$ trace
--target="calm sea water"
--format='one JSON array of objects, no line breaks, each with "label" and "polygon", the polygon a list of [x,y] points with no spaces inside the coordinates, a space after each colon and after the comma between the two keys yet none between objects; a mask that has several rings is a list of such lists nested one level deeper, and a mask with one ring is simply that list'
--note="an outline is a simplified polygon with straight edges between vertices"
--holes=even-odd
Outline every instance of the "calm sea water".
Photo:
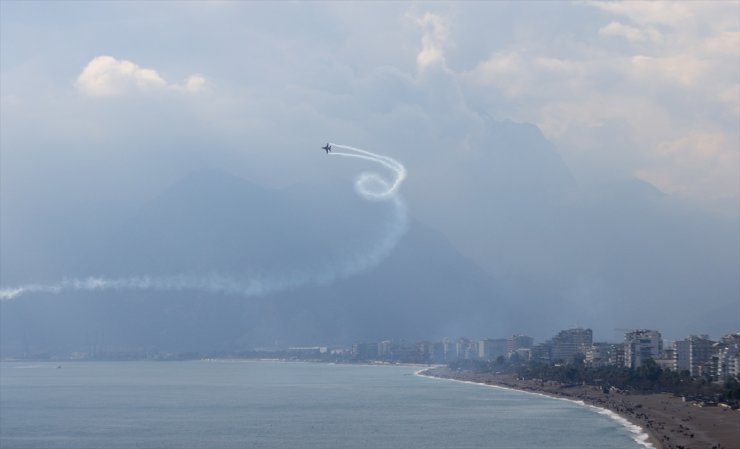
[{"label": "calm sea water", "polygon": [[63,363],[59,370],[56,363],[0,363],[0,445],[3,449],[26,448],[94,449],[235,448],[284,449],[385,448],[411,449],[516,448],[639,448],[630,431],[616,421],[578,404],[523,393],[417,376],[414,368],[402,367],[266,362],[199,361],[195,362],[91,362]]}]

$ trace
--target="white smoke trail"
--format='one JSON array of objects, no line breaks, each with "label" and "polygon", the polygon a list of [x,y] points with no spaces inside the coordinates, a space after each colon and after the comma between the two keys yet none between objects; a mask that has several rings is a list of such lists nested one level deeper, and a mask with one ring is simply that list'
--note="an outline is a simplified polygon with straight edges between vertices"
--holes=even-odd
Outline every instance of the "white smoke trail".
[{"label": "white smoke trail", "polygon": [[215,274],[197,276],[193,275],[179,274],[167,276],[140,276],[121,278],[110,278],[93,276],[81,279],[66,279],[54,284],[28,284],[16,287],[0,288],[0,301],[11,300],[30,293],[58,294],[67,291],[138,290],[149,290],[172,291],[195,290],[213,293],[236,294],[246,296],[259,296],[278,291],[291,289],[306,285],[323,285],[358,274],[378,264],[389,255],[404,233],[407,225],[407,217],[405,205],[397,192],[406,175],[406,169],[402,164],[394,159],[357,148],[338,144],[331,144],[333,150],[342,149],[351,153],[332,151],[330,155],[356,158],[376,162],[389,169],[395,176],[390,182],[377,173],[367,172],[360,174],[355,183],[356,191],[365,199],[371,201],[389,201],[393,207],[393,216],[384,232],[384,238],[369,250],[357,254],[336,264],[312,271],[288,273],[276,276],[253,276],[243,279]]},{"label": "white smoke trail", "polygon": [[[395,196],[398,189],[406,177],[406,169],[402,164],[394,159],[349,146],[331,143],[332,152],[329,154],[340,156],[358,158],[378,162],[385,166],[394,172],[396,176],[392,183],[389,183],[378,175],[374,173],[365,173],[361,174],[356,183],[357,191],[368,200],[380,200]],[[384,189],[379,192],[374,191],[367,186],[372,182],[380,184]],[[336,147],[354,152],[355,153],[343,153],[334,151]]]}]

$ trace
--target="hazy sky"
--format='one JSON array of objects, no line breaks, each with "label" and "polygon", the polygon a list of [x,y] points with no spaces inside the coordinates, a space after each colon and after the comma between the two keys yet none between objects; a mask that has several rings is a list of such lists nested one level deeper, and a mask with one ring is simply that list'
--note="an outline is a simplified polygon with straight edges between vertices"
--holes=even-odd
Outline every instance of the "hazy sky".
[{"label": "hazy sky", "polygon": [[[212,3],[8,2],[2,3],[2,49],[3,201],[33,194],[34,186],[63,168],[96,182],[99,191],[125,196],[169,181],[188,168],[206,163],[226,166],[268,183],[291,183],[311,155],[308,148],[330,139],[378,148],[410,128],[450,126],[458,136],[474,133],[477,115],[534,123],[552,141],[577,175],[585,179],[629,175],[649,182],[665,192],[683,195],[737,215],[739,175],[738,145],[740,18],[738,2],[614,3],[571,2],[517,3],[276,3]],[[125,187],[123,169],[111,178],[110,171],[124,164],[139,172],[143,182]],[[450,151],[465,151],[464,139],[456,138]]]},{"label": "hazy sky", "polygon": [[[584,195],[632,180],[643,180],[686,209],[676,216],[698,236],[704,228],[693,224],[710,216],[736,223],[740,207],[740,2],[455,2],[451,3],[163,2],[5,2],[0,2],[0,235],[7,271],[8,257],[42,258],[50,240],[61,246],[114,225],[192,171],[204,168],[222,170],[267,187],[286,187],[327,178],[353,177],[344,164],[326,164],[320,146],[330,140],[391,155],[405,163],[410,173],[404,191],[411,213],[449,236],[462,252],[485,265],[485,232],[474,233],[454,222],[456,213],[479,206],[492,177],[500,198],[522,172],[486,173],[479,156],[494,144],[490,130],[495,122],[529,123],[514,141],[537,140],[540,131],[552,145],[552,151],[522,161],[547,161],[546,173],[559,170],[560,157]],[[680,279],[697,288],[680,300],[686,305],[712,285],[724,285],[712,299],[723,306],[736,300],[737,233],[690,243],[707,258],[692,261],[667,238],[652,253],[635,251],[628,256],[658,265],[667,279]],[[619,249],[619,242],[594,242],[573,213],[552,236],[511,219],[506,232],[521,228],[520,247],[538,238],[531,251],[546,246],[554,258],[538,257],[532,270],[545,277],[559,264],[563,231],[581,235],[585,250],[597,254],[601,245]],[[598,295],[620,296],[596,273],[563,288],[576,305]],[[669,214],[654,223],[649,220],[633,226],[648,236],[660,235]],[[525,270],[504,258],[485,268],[494,273]],[[597,223],[612,212],[629,228],[631,217],[621,210],[599,212]],[[676,242],[685,240],[680,227],[666,231]],[[585,256],[571,271],[593,268]],[[644,272],[655,284],[666,285],[657,274]],[[522,268],[529,257],[525,247],[520,254]],[[666,299],[685,287],[661,293]],[[492,205],[490,223],[500,211]],[[523,214],[517,220],[543,220]]]}]

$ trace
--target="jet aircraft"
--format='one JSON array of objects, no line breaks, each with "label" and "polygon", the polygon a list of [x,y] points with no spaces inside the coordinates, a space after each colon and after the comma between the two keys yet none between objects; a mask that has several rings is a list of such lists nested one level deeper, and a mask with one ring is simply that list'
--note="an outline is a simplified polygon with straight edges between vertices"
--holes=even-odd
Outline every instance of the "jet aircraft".
[{"label": "jet aircraft", "polygon": [[326,151],[327,155],[331,150],[332,148],[330,144],[328,142],[326,145],[321,148]]}]

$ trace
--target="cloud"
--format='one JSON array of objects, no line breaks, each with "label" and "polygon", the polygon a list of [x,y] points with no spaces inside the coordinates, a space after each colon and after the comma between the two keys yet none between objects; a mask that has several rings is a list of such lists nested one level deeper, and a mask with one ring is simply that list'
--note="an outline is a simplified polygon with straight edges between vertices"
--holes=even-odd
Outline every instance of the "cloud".
[{"label": "cloud", "polygon": [[598,33],[600,36],[609,37],[622,37],[633,43],[648,41],[659,41],[662,37],[659,31],[652,28],[646,28],[642,29],[623,24],[617,21],[613,21],[606,26],[601,28]]},{"label": "cloud", "polygon": [[[581,174],[608,169],[621,175],[655,171],[659,160],[667,177],[679,159],[657,156],[659,148],[690,132],[723,134],[722,152],[735,151],[740,98],[738,52],[740,48],[736,3],[571,3],[553,7],[543,4],[537,15],[529,7],[497,4],[414,5],[387,4],[381,9],[326,3],[318,12],[295,5],[295,27],[277,28],[269,24],[274,10],[246,12],[237,6],[205,12],[201,7],[162,11],[163,16],[174,13],[207,18],[208,28],[186,31],[206,43],[190,52],[167,55],[157,54],[157,49],[137,50],[134,62],[101,55],[88,63],[75,84],[85,96],[147,95],[168,92],[188,98],[188,94],[213,90],[212,95],[190,96],[195,110],[162,104],[205,121],[227,126],[230,133],[277,130],[287,115],[301,123],[312,119],[323,134],[335,126],[353,137],[378,134],[374,125],[397,135],[396,120],[413,123],[413,129],[440,130],[462,142],[473,141],[464,135],[478,132],[475,115],[536,124]],[[198,74],[170,75],[169,67],[186,67],[194,62],[208,69],[208,78]],[[676,181],[691,183],[702,178],[705,165],[697,164],[695,176],[678,175],[687,169],[676,165]],[[672,191],[703,196],[712,189],[698,185]],[[250,26],[218,33],[224,26],[247,20]],[[224,57],[216,48],[233,56],[235,41],[243,58]],[[166,59],[168,67],[142,62]],[[82,55],[97,54],[80,44]],[[219,80],[218,92],[209,82],[212,77]],[[718,195],[727,190],[718,182]],[[388,29],[378,36],[379,24]],[[117,48],[114,42],[101,48]]]},{"label": "cloud", "polygon": [[720,132],[711,132],[691,131],[680,138],[660,143],[652,157],[651,164],[636,171],[636,176],[670,193],[693,194],[699,193],[706,197],[715,197],[732,199],[737,197],[737,193],[740,188],[736,171],[740,164],[740,156],[737,151],[727,151],[728,143],[724,134]]},{"label": "cloud", "polygon": [[96,97],[108,97],[124,95],[133,92],[152,92],[166,90],[176,90],[190,92],[199,92],[205,87],[206,81],[202,75],[192,75],[186,79],[183,85],[169,84],[156,70],[144,68],[128,60],[118,60],[111,56],[104,55],[95,57],[90,61],[77,78],[76,85],[77,89],[86,95]]},{"label": "cloud", "polygon": [[736,115],[740,115],[740,84],[736,84],[718,93],[717,98],[719,101],[725,103],[730,111],[731,111]]},{"label": "cloud", "polygon": [[740,31],[725,31],[710,37],[705,40],[702,45],[702,50],[710,54],[714,53],[719,54],[732,55],[737,56],[740,52]]},{"label": "cloud", "polygon": [[[515,39],[496,48],[468,70],[459,74],[468,99],[495,111],[496,116],[534,123],[557,145],[572,164],[588,172],[608,169],[639,177],[668,192],[703,199],[737,197],[740,175],[736,161],[738,136],[736,122],[740,109],[740,34],[736,4],[722,3],[621,2],[617,3],[587,3],[608,15],[596,33],[591,28],[565,33],[557,29]],[[613,38],[625,41],[631,45],[613,45]]]},{"label": "cloud", "polygon": [[587,4],[610,13],[626,17],[635,22],[641,24],[656,24],[669,25],[673,26],[687,22],[695,18],[695,11],[687,4],[683,2],[674,2],[632,1],[628,2],[616,1],[594,1]]},{"label": "cloud", "polygon": [[444,65],[445,63],[443,48],[449,36],[448,26],[445,19],[441,16],[428,12],[416,20],[416,23],[424,29],[422,40],[422,48],[417,57],[417,66],[421,69],[435,65]]},{"label": "cloud", "polygon": [[197,92],[202,91],[206,84],[206,80],[204,76],[200,75],[192,75],[186,79],[183,89],[190,92]]},{"label": "cloud", "polygon": [[637,55],[631,58],[630,74],[638,78],[644,78],[644,81],[648,83],[654,80],[677,82],[687,87],[696,83],[710,66],[708,62],[692,54],[679,54],[679,55],[668,57],[654,57],[641,55]]}]

